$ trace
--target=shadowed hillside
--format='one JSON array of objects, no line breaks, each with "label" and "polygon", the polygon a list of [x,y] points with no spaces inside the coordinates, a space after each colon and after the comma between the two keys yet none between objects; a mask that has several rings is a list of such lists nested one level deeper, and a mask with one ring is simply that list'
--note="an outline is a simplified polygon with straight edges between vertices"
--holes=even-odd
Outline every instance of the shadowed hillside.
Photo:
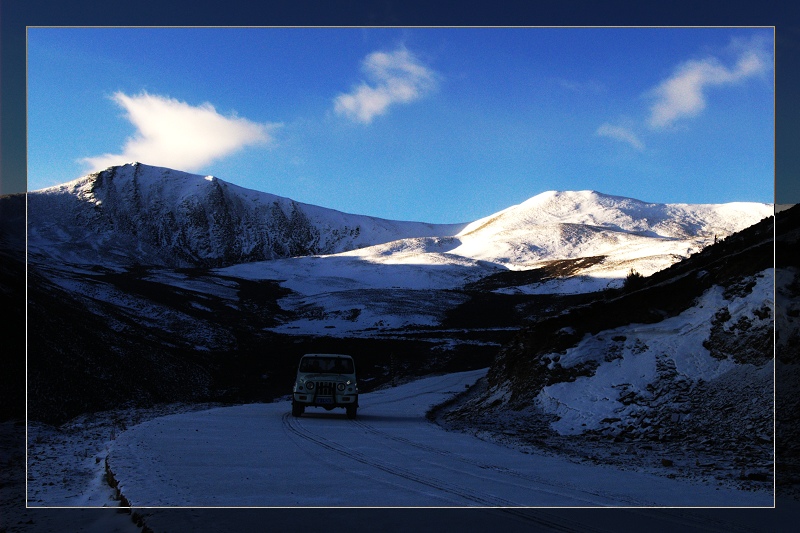
[{"label": "shadowed hillside", "polygon": [[[622,288],[605,291],[591,301],[534,320],[501,349],[484,382],[454,404],[431,415],[448,427],[504,433],[509,440],[572,453],[579,459],[635,466],[644,458],[636,450],[658,450],[664,457],[664,465],[648,465],[672,475],[733,477],[743,484],[772,482],[773,412],[773,220],[772,216],[699,252],[667,269],[644,278],[633,271]],[[788,215],[778,226],[779,243],[797,232]]]}]

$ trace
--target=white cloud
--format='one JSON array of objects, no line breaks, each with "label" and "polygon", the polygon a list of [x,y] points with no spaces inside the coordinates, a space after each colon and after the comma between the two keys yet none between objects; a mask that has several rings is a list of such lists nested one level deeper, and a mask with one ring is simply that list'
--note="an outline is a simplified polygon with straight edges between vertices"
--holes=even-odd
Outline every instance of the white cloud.
[{"label": "white cloud", "polygon": [[339,95],[334,99],[336,113],[368,125],[374,117],[385,113],[391,105],[398,103],[408,103],[423,97],[436,86],[436,76],[434,72],[422,64],[406,48],[389,53],[376,51],[365,58],[362,68],[372,83],[363,82],[349,93]]},{"label": "white cloud", "polygon": [[246,146],[271,143],[271,131],[279,125],[255,123],[235,116],[226,117],[219,114],[209,102],[196,107],[172,98],[144,93],[134,96],[129,96],[117,91],[113,96],[113,100],[126,111],[126,118],[137,128],[137,133],[126,141],[121,154],[108,154],[80,159],[91,167],[91,171],[101,170],[113,165],[134,161],[188,171],[196,171],[213,161],[231,154]]},{"label": "white cloud", "polygon": [[650,110],[649,125],[655,129],[668,127],[680,118],[696,116],[705,109],[707,101],[706,92],[708,87],[734,84],[754,76],[763,74],[771,70],[771,62],[766,51],[755,46],[741,51],[736,64],[731,68],[726,67],[716,58],[688,61],[679,66],[671,77],[664,81],[649,94],[657,98]]},{"label": "white cloud", "polygon": [[621,126],[617,126],[606,123],[600,126],[596,131],[596,135],[610,138],[628,143],[634,148],[640,151],[644,150],[645,147],[643,142],[632,131],[625,127]]}]

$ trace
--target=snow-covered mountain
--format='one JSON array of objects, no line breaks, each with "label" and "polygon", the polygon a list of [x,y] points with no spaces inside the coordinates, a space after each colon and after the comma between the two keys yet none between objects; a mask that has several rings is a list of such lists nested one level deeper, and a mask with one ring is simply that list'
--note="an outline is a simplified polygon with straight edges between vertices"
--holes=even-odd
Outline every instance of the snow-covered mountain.
[{"label": "snow-covered mountain", "polygon": [[95,173],[61,185],[28,193],[28,226],[29,252],[77,263],[104,264],[137,264],[179,267],[220,266],[285,257],[335,253],[407,237],[421,237],[455,233],[463,226],[390,221],[373,217],[347,214],[240,187],[211,176],[203,176],[137,163],[131,163]]},{"label": "snow-covered mountain", "polygon": [[594,191],[547,191],[522,203],[470,224],[457,235],[462,244],[454,249],[453,253],[502,264],[514,269],[525,268],[542,260],[597,256],[608,256],[615,261],[650,258],[662,268],[675,261],[674,256],[687,256],[714,241],[753,224],[771,214],[773,208],[768,204],[738,203],[702,205],[648,203],[633,199],[602,194]]},{"label": "snow-covered mountain", "polygon": [[386,220],[368,216],[348,214],[233,185],[217,178],[133,163],[85,176],[72,182],[28,193],[28,253],[84,264],[132,264],[183,267],[221,267],[291,257],[347,253],[361,261],[380,264],[448,265],[471,266],[483,261],[502,268],[527,269],[545,260],[595,256],[609,256],[610,261],[594,270],[596,277],[623,278],[635,260],[642,274],[658,270],[706,245],[771,215],[772,207],[766,204],[681,205],[655,204],[588,191],[542,193],[523,203],[469,224],[435,224]]},{"label": "snow-covered mountain", "polygon": [[[244,188],[214,178],[134,163],[108,169],[65,184],[28,193],[28,258],[51,266],[68,264],[123,269],[135,266],[217,268],[217,274],[251,282],[278,280],[290,293],[279,303],[293,318],[274,326],[276,332],[302,334],[350,334],[381,328],[441,324],[447,313],[465,302],[465,295],[452,292],[485,280],[494,292],[509,294],[545,294],[586,293],[620,286],[632,269],[643,275],[654,273],[772,214],[769,204],[739,203],[713,205],[657,204],[590,191],[545,192],[495,214],[467,224],[435,224],[388,220],[339,212]],[[528,275],[503,275],[518,272]]]},{"label": "snow-covered mountain", "polygon": [[[545,293],[588,292],[619,286],[632,269],[643,275],[649,275],[693,254],[716,241],[772,215],[772,206],[768,204],[738,203],[701,205],[679,204],[656,204],[590,191],[550,191],[539,194],[520,204],[471,223],[453,237],[407,239],[354,250],[339,257],[354,257],[374,265],[418,265],[471,267],[472,278],[437,287],[444,289],[505,270],[522,271],[545,267],[555,261],[573,260],[573,266],[566,275],[551,277],[535,283],[511,284],[503,290],[514,293]],[[580,258],[593,258],[581,262]]]}]

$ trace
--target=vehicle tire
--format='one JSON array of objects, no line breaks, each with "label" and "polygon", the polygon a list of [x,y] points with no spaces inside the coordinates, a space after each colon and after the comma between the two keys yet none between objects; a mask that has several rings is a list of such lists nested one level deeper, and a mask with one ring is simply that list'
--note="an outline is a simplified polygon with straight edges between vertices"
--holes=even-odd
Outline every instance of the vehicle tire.
[{"label": "vehicle tire", "polygon": [[297,417],[301,416],[304,412],[304,406],[302,405],[293,403],[292,406],[292,416]]},{"label": "vehicle tire", "polygon": [[346,415],[348,419],[355,419],[356,417],[357,411],[357,407],[353,406],[354,407],[347,407],[346,410]]}]

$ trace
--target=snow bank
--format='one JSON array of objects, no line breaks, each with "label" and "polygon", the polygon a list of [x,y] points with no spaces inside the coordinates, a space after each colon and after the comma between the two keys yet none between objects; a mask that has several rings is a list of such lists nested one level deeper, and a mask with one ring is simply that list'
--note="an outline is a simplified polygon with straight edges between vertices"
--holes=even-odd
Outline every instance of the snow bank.
[{"label": "snow bank", "polygon": [[770,269],[757,276],[751,293],[745,297],[733,296],[727,299],[723,288],[716,286],[707,291],[694,306],[679,315],[654,324],[634,324],[587,337],[564,354],[555,356],[549,367],[558,364],[566,368],[591,362],[598,365],[592,376],[581,376],[570,382],[562,382],[545,387],[536,398],[536,405],[544,411],[559,417],[551,426],[565,436],[602,428],[605,420],[629,420],[641,407],[638,403],[623,402],[630,397],[652,398],[658,380],[712,381],[735,368],[736,364],[731,358],[720,359],[713,357],[704,344],[710,338],[713,320],[720,309],[726,308],[731,315],[727,322],[729,328],[743,317],[769,326],[773,317],[759,314],[762,308],[773,309],[774,270]]}]

